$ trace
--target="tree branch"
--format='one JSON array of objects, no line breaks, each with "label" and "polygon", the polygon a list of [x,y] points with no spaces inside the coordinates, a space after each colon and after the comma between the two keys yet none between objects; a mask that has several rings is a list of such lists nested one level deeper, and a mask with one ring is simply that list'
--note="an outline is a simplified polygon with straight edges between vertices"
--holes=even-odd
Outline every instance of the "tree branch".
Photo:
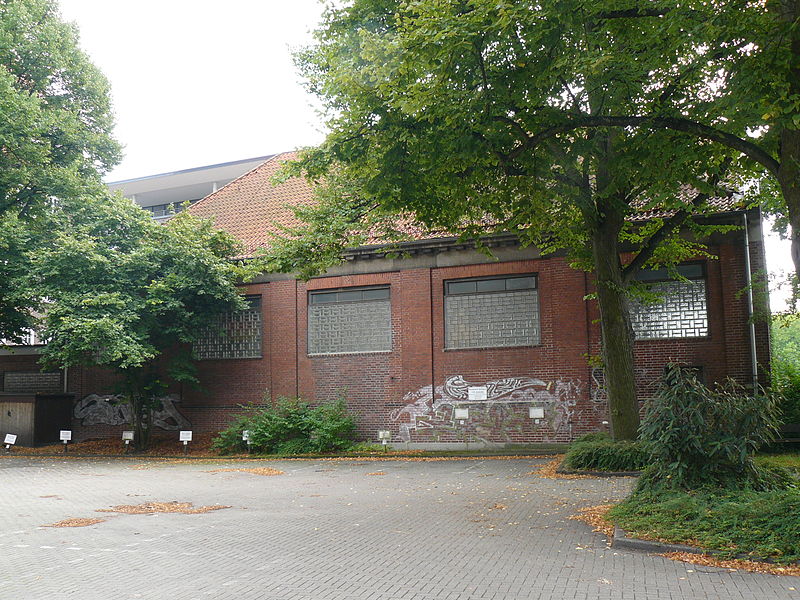
[{"label": "tree branch", "polygon": [[573,118],[560,125],[553,126],[529,137],[526,146],[530,150],[543,141],[559,134],[583,128],[614,127],[653,127],[684,132],[701,138],[716,142],[738,151],[765,167],[776,178],[781,164],[767,152],[757,145],[737,136],[707,125],[678,117],[632,116],[580,115]]},{"label": "tree branch", "polygon": [[[698,207],[711,198],[709,194],[698,193],[692,200],[688,207],[679,210],[666,220],[662,225],[647,241],[645,245],[629,264],[624,267],[622,274],[624,283],[628,284],[654,254],[659,245],[691,216],[694,208]],[[728,157],[720,168],[722,175],[727,171],[731,162]],[[721,178],[720,174],[715,174],[711,179],[711,185],[716,186]]]}]

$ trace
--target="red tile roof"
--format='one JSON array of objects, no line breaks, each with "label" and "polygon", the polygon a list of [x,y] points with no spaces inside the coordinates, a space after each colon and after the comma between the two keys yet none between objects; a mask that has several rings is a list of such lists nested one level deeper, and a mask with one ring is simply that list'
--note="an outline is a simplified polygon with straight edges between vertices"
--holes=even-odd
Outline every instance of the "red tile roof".
[{"label": "red tile roof", "polygon": [[292,178],[278,185],[272,184],[272,178],[278,171],[283,163],[297,158],[295,152],[287,152],[273,156],[257,167],[241,176],[189,207],[188,211],[196,216],[213,220],[215,226],[228,232],[244,244],[246,257],[252,255],[254,251],[267,245],[272,234],[281,232],[280,226],[291,227],[301,224],[286,205],[305,206],[314,204],[314,195],[311,186],[302,178]]},{"label": "red tile roof", "polygon": [[[272,179],[284,162],[297,158],[295,151],[274,155],[257,167],[234,180],[188,208],[189,212],[200,217],[212,219],[215,226],[228,232],[244,244],[244,256],[252,256],[255,251],[268,245],[272,234],[282,234],[282,227],[295,227],[302,224],[288,206],[312,206],[315,202],[313,190],[304,178],[292,178],[277,185],[272,183]],[[396,226],[418,240],[429,238],[458,237],[454,234],[426,232],[404,218]],[[713,199],[707,201],[715,212],[722,213],[741,209],[740,202],[734,195]],[[674,213],[661,209],[639,211],[631,220],[639,222],[655,218],[665,218]],[[370,245],[380,245],[381,240],[374,238],[369,240]],[[689,198],[691,189],[684,192]]]}]

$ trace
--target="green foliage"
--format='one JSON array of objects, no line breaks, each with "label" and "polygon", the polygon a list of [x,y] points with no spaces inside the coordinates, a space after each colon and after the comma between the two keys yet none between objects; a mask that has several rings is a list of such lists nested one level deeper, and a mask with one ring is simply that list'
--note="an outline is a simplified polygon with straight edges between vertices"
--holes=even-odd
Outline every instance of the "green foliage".
[{"label": "green foliage", "polygon": [[48,342],[41,355],[44,363],[57,368],[81,365],[106,367],[117,372],[124,383],[126,397],[134,409],[137,444],[145,442],[151,399],[155,388],[165,386],[167,380],[196,383],[195,367],[189,359],[192,344],[217,315],[245,306],[234,284],[250,273],[231,260],[238,248],[231,236],[211,228],[211,224],[181,212],[164,225],[156,223],[147,213],[121,197],[87,197],[74,202],[66,201],[48,216],[55,229],[29,255],[28,271],[20,283],[28,296],[44,299],[41,306],[43,333]]},{"label": "green foliage", "polygon": [[51,199],[77,198],[91,190],[101,190],[100,176],[120,159],[120,147],[111,137],[113,122],[107,81],[79,48],[78,33],[74,26],[61,21],[56,2],[49,0],[8,0],[0,4],[0,113],[2,120],[0,143],[4,150],[0,155],[0,214],[13,209],[18,213],[29,214],[37,208],[48,204]]},{"label": "green foliage", "polygon": [[673,543],[686,543],[720,551],[724,557],[746,554],[758,558],[767,558],[779,563],[789,563],[800,560],[800,491],[794,488],[765,491],[742,490],[738,491],[728,490],[724,491],[704,489],[688,493],[675,490],[636,494],[611,510],[610,515],[614,522],[633,536],[664,540]]},{"label": "green foliage", "polygon": [[[603,354],[614,437],[635,438],[638,416],[634,385],[631,330],[625,300],[637,271],[645,265],[671,265],[704,252],[701,242],[717,225],[701,225],[696,217],[709,213],[708,197],[727,193],[718,185],[735,186],[749,177],[748,165],[726,147],[692,143],[683,132],[641,127],[586,129],[570,125],[617,113],[639,115],[669,108],[681,116],[694,109],[708,113],[705,99],[718,87],[719,69],[708,69],[708,44],[685,32],[702,29],[714,12],[697,1],[678,8],[619,9],[618,1],[548,0],[536,4],[491,0],[355,0],[329,9],[316,33],[316,44],[297,55],[297,64],[327,110],[330,134],[320,147],[306,151],[290,172],[327,183],[320,205],[301,214],[310,226],[296,229],[288,242],[275,244],[265,260],[274,268],[298,271],[304,276],[342,260],[342,250],[356,240],[370,237],[395,215],[403,215],[413,227],[474,240],[491,233],[515,233],[524,245],[534,244],[544,253],[565,250],[572,265],[595,271],[604,339]],[[672,216],[641,223],[629,218],[638,212],[651,209]],[[624,267],[616,258],[623,243],[636,257]],[[738,113],[725,121],[744,132]],[[709,36],[716,40],[721,34],[718,27]]]},{"label": "green foliage", "polygon": [[800,318],[793,314],[785,314],[773,316],[771,331],[772,337],[772,355],[771,390],[777,397],[783,423],[792,424],[800,423]]},{"label": "green foliage", "polygon": [[735,486],[760,483],[761,477],[752,460],[752,455],[758,448],[774,439],[778,421],[777,407],[773,398],[765,395],[748,396],[740,386],[730,381],[716,391],[710,390],[698,381],[692,373],[675,365],[669,365],[658,394],[648,403],[641,427],[641,439],[647,444],[652,455],[652,465],[639,481],[639,489],[666,488],[690,489],[702,485]]},{"label": "green foliage", "polygon": [[775,362],[791,365],[800,366],[800,315],[778,315],[773,318],[771,330],[772,342],[772,357]]},{"label": "green foliage", "polygon": [[30,326],[30,313],[40,296],[20,282],[29,269],[29,252],[53,231],[50,216],[64,202],[81,202],[83,197],[101,195],[105,189],[101,176],[120,160],[120,148],[111,135],[113,124],[108,83],[80,48],[75,27],[61,21],[55,0],[4,0],[0,7],[0,337],[18,341],[23,328]]},{"label": "green foliage", "polygon": [[226,453],[246,450],[247,445],[241,440],[242,431],[249,430],[252,451],[267,454],[300,454],[336,452],[350,448],[355,429],[354,417],[347,412],[344,400],[339,400],[312,407],[299,399],[280,398],[274,406],[263,408],[249,408],[217,436],[212,447]]},{"label": "green foliage", "polygon": [[577,470],[618,472],[623,471],[638,471],[649,465],[650,457],[647,448],[641,441],[613,441],[606,436],[602,439],[600,434],[589,434],[577,440],[570,446],[563,463],[566,468]]},{"label": "green foliage", "polygon": [[781,414],[782,423],[795,424],[800,423],[800,363],[789,363],[776,359],[772,364],[772,391],[777,397]]},{"label": "green foliage", "polygon": [[755,457],[755,462],[760,467],[769,469],[778,468],[800,475],[800,454],[796,452],[791,453],[773,454],[766,455],[762,454]]}]

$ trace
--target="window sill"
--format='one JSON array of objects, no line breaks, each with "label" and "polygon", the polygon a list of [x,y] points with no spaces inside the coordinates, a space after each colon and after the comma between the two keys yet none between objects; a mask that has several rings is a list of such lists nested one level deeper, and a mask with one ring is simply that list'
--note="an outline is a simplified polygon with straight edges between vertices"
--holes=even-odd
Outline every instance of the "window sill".
[{"label": "window sill", "polygon": [[391,354],[394,350],[383,350],[381,351],[362,351],[348,352],[326,353],[308,353],[306,356],[309,358],[332,357],[347,356],[360,356],[374,354]]},{"label": "window sill", "polygon": [[509,346],[495,346],[473,347],[447,348],[442,349],[444,352],[467,351],[505,350],[533,349],[542,347],[541,343],[537,344],[532,344]]},{"label": "window sill", "polygon": [[261,360],[264,358],[263,355],[258,356],[244,357],[225,357],[203,358],[195,358],[194,360],[198,362],[224,361],[243,360]]}]

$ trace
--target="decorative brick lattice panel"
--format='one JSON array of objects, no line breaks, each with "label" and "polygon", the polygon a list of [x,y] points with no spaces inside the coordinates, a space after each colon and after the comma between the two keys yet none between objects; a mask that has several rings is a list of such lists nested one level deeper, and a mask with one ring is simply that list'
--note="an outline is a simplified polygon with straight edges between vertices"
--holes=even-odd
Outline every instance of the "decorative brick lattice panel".
[{"label": "decorative brick lattice panel", "polygon": [[62,381],[60,372],[7,372],[3,374],[3,392],[26,393],[57,393],[61,391]]},{"label": "decorative brick lattice panel", "polygon": [[631,317],[636,339],[655,339],[701,337],[708,336],[708,317],[706,295],[706,285],[704,280],[694,280],[690,281],[675,281],[654,283],[650,286],[652,291],[660,296],[661,300],[653,304],[647,304],[637,301],[631,302]]},{"label": "decorative brick lattice panel", "polygon": [[258,358],[262,357],[262,321],[260,297],[248,297],[249,308],[222,316],[206,329],[202,336],[194,345],[194,351],[197,359],[229,359]]},{"label": "decorative brick lattice panel", "polygon": [[535,345],[540,342],[539,300],[537,290],[483,294],[470,294],[445,296],[445,313],[446,349],[525,346]]},{"label": "decorative brick lattice panel", "polygon": [[308,338],[309,354],[330,354],[376,352],[391,351],[392,345],[391,320],[391,305],[389,299],[368,301],[347,302],[324,304],[313,304],[309,305]]}]

